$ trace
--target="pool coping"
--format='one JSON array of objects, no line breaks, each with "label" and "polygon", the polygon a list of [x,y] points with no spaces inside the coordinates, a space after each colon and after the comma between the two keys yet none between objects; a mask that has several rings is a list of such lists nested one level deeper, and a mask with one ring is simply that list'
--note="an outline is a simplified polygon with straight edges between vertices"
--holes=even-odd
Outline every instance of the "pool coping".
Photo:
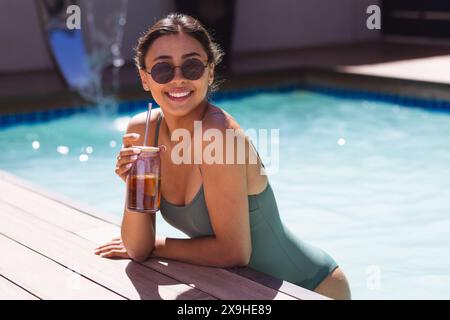
[{"label": "pool coping", "polygon": [[[367,100],[392,103],[403,106],[413,108],[421,108],[429,111],[446,112],[450,112],[450,97],[449,100],[432,97],[419,97],[411,95],[404,95],[392,93],[384,93],[377,91],[360,88],[354,89],[349,89],[346,82],[342,86],[334,80],[326,80],[321,83],[313,76],[306,74],[304,81],[291,81],[291,83],[277,86],[270,86],[255,88],[249,88],[237,90],[220,91],[215,93],[212,97],[213,102],[220,102],[226,100],[234,100],[252,96],[263,93],[276,93],[291,92],[299,90],[303,90],[345,99],[354,99]],[[16,113],[0,115],[0,129],[23,124],[27,124],[42,123],[70,116],[76,114],[90,112],[95,112],[97,108],[91,105],[83,105],[72,108],[65,107],[49,110],[36,111],[24,113]],[[152,99],[138,99],[140,100],[118,101],[116,108],[115,113],[120,114],[129,113],[137,111],[145,111],[149,102],[156,102]],[[333,74],[323,69],[324,76]],[[367,78],[373,78],[371,75]]]},{"label": "pool coping", "polygon": [[[317,300],[332,300],[332,299],[284,280],[280,280],[269,275],[259,272],[248,267],[236,267],[222,268],[208,267],[180,262],[162,258],[155,261],[147,260],[144,262],[136,262],[142,265],[173,279],[181,283],[187,284],[200,274],[206,279],[209,277],[217,277],[219,272],[229,272],[232,279],[245,279],[246,283],[251,284],[266,290],[272,290],[286,299]],[[78,212],[112,225],[120,229],[120,218],[113,215],[80,203],[50,191],[5,171],[0,169],[0,179],[49,199],[75,210]],[[94,229],[80,230],[76,232],[68,231],[80,237],[94,242],[99,240],[98,233],[105,229],[105,227],[95,227]],[[183,281],[179,276],[175,277],[172,273],[181,269],[186,273],[186,268],[195,273],[192,279],[187,282]],[[164,271],[167,266],[169,261],[175,268],[171,274]],[[106,228],[109,236],[109,227]],[[205,290],[200,288],[199,290],[206,292]],[[101,234],[102,237],[107,234]],[[91,233],[95,230],[95,234]],[[162,264],[166,267],[161,267]]]}]

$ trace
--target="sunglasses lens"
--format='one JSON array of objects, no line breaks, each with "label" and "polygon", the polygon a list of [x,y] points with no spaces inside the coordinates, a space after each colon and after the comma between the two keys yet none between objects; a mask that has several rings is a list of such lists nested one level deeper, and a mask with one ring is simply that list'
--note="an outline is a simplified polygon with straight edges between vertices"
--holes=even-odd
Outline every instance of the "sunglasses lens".
[{"label": "sunglasses lens", "polygon": [[164,84],[169,82],[173,79],[174,75],[174,70],[173,66],[166,62],[163,62],[155,64],[151,70],[151,75],[155,82],[159,83],[160,84]]},{"label": "sunglasses lens", "polygon": [[200,60],[196,59],[189,59],[184,62],[181,67],[183,75],[186,79],[193,80],[197,80],[201,78],[204,72],[205,68],[203,64]]}]

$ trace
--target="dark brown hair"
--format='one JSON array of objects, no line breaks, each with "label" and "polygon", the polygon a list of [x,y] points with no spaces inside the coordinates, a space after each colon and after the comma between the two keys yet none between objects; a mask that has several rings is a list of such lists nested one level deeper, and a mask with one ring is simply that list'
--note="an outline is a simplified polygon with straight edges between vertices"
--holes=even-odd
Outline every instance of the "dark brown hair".
[{"label": "dark brown hair", "polygon": [[[165,35],[184,33],[194,38],[202,45],[207,55],[208,63],[213,63],[216,67],[222,60],[224,53],[208,32],[198,20],[188,15],[180,13],[172,13],[158,21],[142,36],[138,39],[138,43],[135,49],[136,53],[135,58],[135,63],[138,69],[145,69],[145,56],[152,43],[158,38]],[[214,77],[214,82],[208,89],[209,93],[217,90],[221,81],[216,80],[216,74]]]}]

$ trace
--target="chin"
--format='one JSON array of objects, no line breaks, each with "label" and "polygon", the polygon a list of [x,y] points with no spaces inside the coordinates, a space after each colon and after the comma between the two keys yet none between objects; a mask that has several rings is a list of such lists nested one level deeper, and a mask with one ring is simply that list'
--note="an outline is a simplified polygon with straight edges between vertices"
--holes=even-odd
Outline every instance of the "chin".
[{"label": "chin", "polygon": [[185,106],[183,109],[183,106],[167,106],[166,104],[166,110],[172,115],[178,117],[182,117],[190,113],[192,109]]},{"label": "chin", "polygon": [[181,103],[174,102],[169,100],[165,99],[164,104],[165,107],[164,110],[172,115],[179,117],[185,116],[186,115],[193,111],[201,102],[202,101],[188,101]]}]

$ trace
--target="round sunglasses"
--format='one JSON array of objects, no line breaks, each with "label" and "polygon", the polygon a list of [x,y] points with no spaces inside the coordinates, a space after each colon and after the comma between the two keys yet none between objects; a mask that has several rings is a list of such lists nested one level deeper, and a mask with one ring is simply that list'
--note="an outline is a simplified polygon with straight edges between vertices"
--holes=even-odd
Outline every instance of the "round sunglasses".
[{"label": "round sunglasses", "polygon": [[181,66],[175,66],[167,62],[160,62],[154,65],[150,71],[145,71],[151,75],[154,81],[160,84],[165,84],[169,82],[174,78],[175,74],[175,69],[180,67],[183,77],[189,80],[196,80],[200,79],[203,75],[206,67],[201,60],[195,58],[191,58],[183,62]]}]

